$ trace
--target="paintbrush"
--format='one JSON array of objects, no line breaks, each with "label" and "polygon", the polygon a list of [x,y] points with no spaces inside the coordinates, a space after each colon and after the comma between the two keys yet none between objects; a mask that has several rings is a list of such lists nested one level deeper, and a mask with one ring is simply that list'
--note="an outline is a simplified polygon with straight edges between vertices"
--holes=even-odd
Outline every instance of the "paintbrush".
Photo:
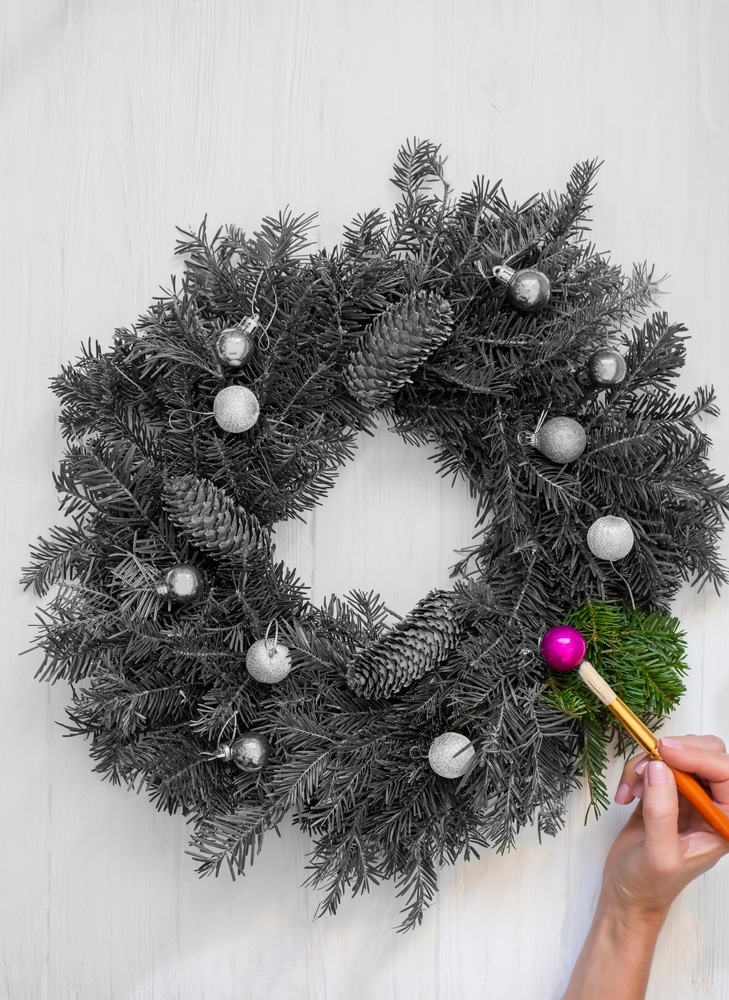
[{"label": "paintbrush", "polygon": [[[558,625],[546,632],[541,641],[540,650],[542,657],[551,669],[564,672],[577,669],[582,681],[612,713],[636,742],[644,749],[651,759],[662,760],[658,748],[658,739],[618,696],[590,662],[585,659],[587,647],[584,637],[577,629],[566,625]],[[685,797],[716,831],[729,841],[729,817],[713,801],[699,781],[689,773],[671,767],[677,786]]]}]

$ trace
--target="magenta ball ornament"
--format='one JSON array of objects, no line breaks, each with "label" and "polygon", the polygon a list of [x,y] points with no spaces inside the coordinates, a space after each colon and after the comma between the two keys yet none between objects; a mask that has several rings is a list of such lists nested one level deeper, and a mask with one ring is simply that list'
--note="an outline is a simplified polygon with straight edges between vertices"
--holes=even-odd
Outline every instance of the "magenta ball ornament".
[{"label": "magenta ball ornament", "polygon": [[587,649],[586,640],[580,631],[570,625],[557,625],[550,629],[543,635],[540,646],[540,651],[543,659],[551,669],[564,672],[578,668],[585,658]]}]

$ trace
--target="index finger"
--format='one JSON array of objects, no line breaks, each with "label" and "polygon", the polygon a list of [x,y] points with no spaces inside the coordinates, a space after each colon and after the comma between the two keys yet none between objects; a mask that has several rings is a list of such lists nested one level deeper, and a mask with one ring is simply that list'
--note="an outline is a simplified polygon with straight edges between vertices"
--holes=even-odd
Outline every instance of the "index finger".
[{"label": "index finger", "polygon": [[729,808],[729,755],[725,751],[723,742],[717,737],[687,737],[669,738],[660,740],[658,749],[662,758],[672,767],[694,774],[709,783],[713,797],[719,805]]}]

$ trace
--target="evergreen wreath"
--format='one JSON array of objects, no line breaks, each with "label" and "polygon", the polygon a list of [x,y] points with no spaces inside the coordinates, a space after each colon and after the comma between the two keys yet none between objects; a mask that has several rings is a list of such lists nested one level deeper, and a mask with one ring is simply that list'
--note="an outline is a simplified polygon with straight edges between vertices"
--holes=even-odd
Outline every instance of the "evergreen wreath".
[{"label": "evergreen wreath", "polygon": [[[574,624],[588,637],[590,659],[637,715],[659,722],[683,694],[684,643],[669,606],[681,583],[725,582],[717,539],[729,507],[729,488],[706,464],[710,442],[697,419],[717,413],[712,389],[678,395],[674,386],[685,357],[686,330],[655,309],[657,282],[645,264],[625,274],[586,240],[597,161],[576,165],[562,195],[539,195],[518,206],[480,177],[465,195],[451,194],[438,145],[414,139],[398,151],[393,180],[400,197],[390,215],[374,210],[355,218],[334,250],[310,250],[313,218],[282,212],[249,236],[238,228],[183,233],[184,276],[156,299],[134,328],[116,330],[111,349],[91,344],[52,381],[67,449],[54,480],[66,522],[38,540],[21,581],[49,599],[39,611],[40,679],[71,684],[68,731],[88,738],[96,770],[114,782],[145,789],[157,808],[190,816],[192,853],[201,873],[242,872],[287,813],[312,838],[308,883],[324,891],[318,912],[335,911],[343,895],[392,878],[404,900],[402,930],[419,922],[437,890],[437,867],[485,848],[508,849],[527,822],[552,835],[563,825],[566,795],[586,776],[596,811],[607,803],[604,772],[610,740],[625,750],[611,714],[572,676],[550,677],[539,655],[539,636],[558,621]],[[358,434],[371,432],[381,414],[408,443],[435,445],[439,473],[466,480],[479,508],[475,536],[454,569],[454,589],[430,592],[396,622],[377,595],[358,591],[315,607],[293,569],[275,559],[275,527],[319,504],[355,451]]]}]

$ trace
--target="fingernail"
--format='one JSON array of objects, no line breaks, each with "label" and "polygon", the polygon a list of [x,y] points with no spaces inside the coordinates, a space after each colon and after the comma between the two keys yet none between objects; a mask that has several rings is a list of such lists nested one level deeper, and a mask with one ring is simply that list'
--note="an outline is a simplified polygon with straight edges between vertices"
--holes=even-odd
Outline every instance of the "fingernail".
[{"label": "fingernail", "polygon": [[684,745],[677,740],[670,738],[661,738],[659,742],[661,746],[666,746],[670,748],[683,749]]},{"label": "fingernail", "polygon": [[638,775],[642,775],[649,761],[649,757],[644,757],[635,762],[633,767],[634,773]]},{"label": "fingernail", "polygon": [[615,802],[619,804],[627,804],[632,800],[633,796],[630,786],[626,783],[621,783],[618,787],[615,794]]},{"label": "fingernail", "polygon": [[662,761],[652,760],[648,762],[646,774],[648,783],[650,787],[664,786],[669,783],[669,767]]}]

